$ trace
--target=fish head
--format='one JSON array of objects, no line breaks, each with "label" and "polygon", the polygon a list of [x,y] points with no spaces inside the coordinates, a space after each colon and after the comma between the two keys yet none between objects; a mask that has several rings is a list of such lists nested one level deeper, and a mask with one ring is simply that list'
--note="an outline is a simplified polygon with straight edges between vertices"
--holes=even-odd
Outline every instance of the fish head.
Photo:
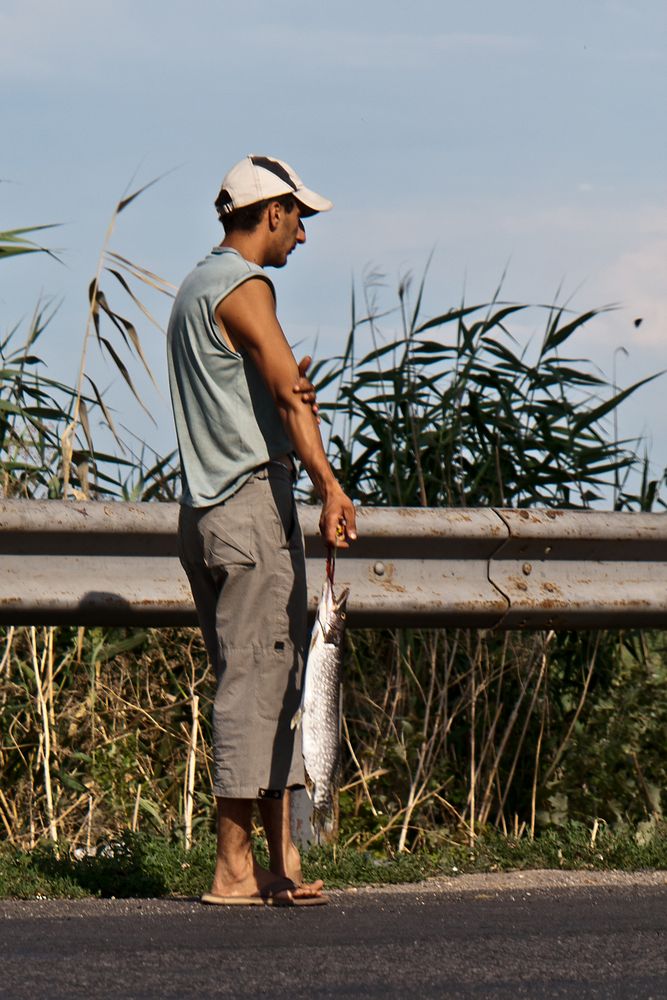
[{"label": "fish head", "polygon": [[337,599],[331,587],[331,600],[325,628],[325,641],[331,644],[340,645],[344,634],[346,623],[346,606],[349,595],[349,588],[344,588]]}]

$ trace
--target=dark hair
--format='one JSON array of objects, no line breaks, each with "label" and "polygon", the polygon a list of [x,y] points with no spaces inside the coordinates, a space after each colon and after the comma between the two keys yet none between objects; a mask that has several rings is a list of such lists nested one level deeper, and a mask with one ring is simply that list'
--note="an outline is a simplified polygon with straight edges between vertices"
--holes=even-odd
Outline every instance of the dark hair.
[{"label": "dark hair", "polygon": [[291,193],[263,200],[237,209],[231,212],[224,211],[224,206],[230,202],[227,193],[222,189],[215,202],[219,218],[223,225],[226,234],[236,231],[243,231],[250,232],[256,229],[260,223],[266,207],[274,202],[280,203],[288,214],[292,212],[296,204],[296,200]]}]

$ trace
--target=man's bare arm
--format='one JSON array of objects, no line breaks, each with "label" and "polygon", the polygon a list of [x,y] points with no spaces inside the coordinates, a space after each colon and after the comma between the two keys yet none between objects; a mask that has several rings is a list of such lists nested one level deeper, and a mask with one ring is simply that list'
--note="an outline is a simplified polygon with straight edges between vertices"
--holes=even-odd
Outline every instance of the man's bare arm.
[{"label": "man's bare arm", "polygon": [[323,503],[320,530],[326,543],[343,547],[356,538],[355,508],[336,480],[326,457],[316,418],[309,406],[304,406],[299,395],[292,390],[299,378],[299,369],[276,316],[274,299],[267,283],[260,279],[249,279],[223,299],[216,312],[218,322],[234,343],[246,352],[264,379],[274,399],[290,439]]}]

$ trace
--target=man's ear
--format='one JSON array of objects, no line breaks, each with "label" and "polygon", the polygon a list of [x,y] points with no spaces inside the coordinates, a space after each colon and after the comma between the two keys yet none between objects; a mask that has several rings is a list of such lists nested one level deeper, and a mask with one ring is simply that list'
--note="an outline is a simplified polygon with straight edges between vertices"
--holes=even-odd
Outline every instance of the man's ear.
[{"label": "man's ear", "polygon": [[271,201],[267,208],[267,218],[270,230],[273,231],[277,228],[280,222],[283,206],[277,201]]}]

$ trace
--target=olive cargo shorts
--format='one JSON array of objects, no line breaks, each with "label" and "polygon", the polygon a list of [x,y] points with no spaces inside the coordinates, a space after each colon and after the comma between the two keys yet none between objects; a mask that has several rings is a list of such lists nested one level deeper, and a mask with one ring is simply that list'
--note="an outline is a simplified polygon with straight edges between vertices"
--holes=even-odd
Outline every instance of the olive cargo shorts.
[{"label": "olive cargo shorts", "polygon": [[213,507],[192,508],[182,505],[179,520],[179,556],[189,579],[208,654],[218,680],[213,711],[214,795],[238,798],[278,797],[286,787],[304,784],[300,729],[291,729],[291,721],[300,704],[307,631],[307,599],[303,539],[298,521],[291,472],[279,462],[272,462],[255,473],[231,498]]}]

